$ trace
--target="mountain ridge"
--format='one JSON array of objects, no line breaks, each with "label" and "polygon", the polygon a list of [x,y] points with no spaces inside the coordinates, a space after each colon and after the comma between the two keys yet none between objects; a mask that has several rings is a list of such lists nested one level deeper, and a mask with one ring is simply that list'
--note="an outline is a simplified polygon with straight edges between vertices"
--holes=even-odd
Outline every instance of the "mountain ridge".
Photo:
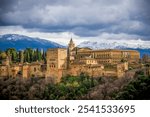
[{"label": "mountain ridge", "polygon": [[[46,50],[49,48],[66,48],[66,46],[64,46],[55,42],[44,39],[38,38],[36,37],[34,38],[23,35],[13,34],[8,34],[4,35],[0,35],[0,50],[5,50],[9,48],[14,48],[18,50],[23,50],[27,48],[36,48]],[[147,54],[150,55],[150,45],[149,43],[145,43],[138,39],[136,43],[130,42],[118,42],[114,41],[100,40],[99,42],[85,41],[79,44],[78,47],[88,47],[92,49],[127,49],[136,50],[140,52],[142,58],[143,54]],[[143,45],[145,44],[146,46]],[[141,45],[140,43],[141,41]]]},{"label": "mountain ridge", "polygon": [[139,40],[133,42],[132,40],[132,42],[128,41],[127,42],[123,41],[122,40],[118,42],[114,40],[102,40],[98,42],[92,41],[85,41],[79,44],[78,46],[81,47],[86,47],[86,46],[91,48],[94,49],[119,49],[128,48],[139,49],[137,48],[144,49],[150,49],[150,43],[149,43]]},{"label": "mountain ridge", "polygon": [[[148,43],[146,47],[143,45],[133,43],[132,41],[131,45],[130,42],[127,43],[125,43],[125,42],[121,44],[117,42],[112,42],[114,41],[110,42],[106,41],[101,42],[103,41],[99,42],[85,41],[81,43],[77,46],[80,47],[87,47],[93,49],[124,49],[122,50],[127,49],[132,50],[136,50],[140,52],[140,56],[141,58],[144,54],[148,54],[150,57],[150,46],[147,46],[150,45],[149,43]],[[128,43],[129,43],[130,45],[128,45]]]},{"label": "mountain ridge", "polygon": [[0,50],[6,50],[8,48],[16,48],[18,50],[23,50],[27,48],[35,48],[47,50],[49,48],[63,48],[66,46],[63,46],[57,43],[47,40],[39,38],[34,38],[23,35],[13,34],[7,34],[5,35],[0,35]]}]

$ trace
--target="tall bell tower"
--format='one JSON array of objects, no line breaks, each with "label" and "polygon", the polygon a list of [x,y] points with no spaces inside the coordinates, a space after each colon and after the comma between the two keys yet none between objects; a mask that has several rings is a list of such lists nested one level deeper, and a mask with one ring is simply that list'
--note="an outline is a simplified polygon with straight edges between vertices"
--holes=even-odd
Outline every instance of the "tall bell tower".
[{"label": "tall bell tower", "polygon": [[70,64],[73,59],[74,61],[73,50],[75,47],[75,43],[74,43],[72,38],[71,37],[69,44],[68,43],[67,55],[67,59],[68,57],[67,62],[67,68],[69,68],[69,64]]},{"label": "tall bell tower", "polygon": [[70,51],[74,49],[75,48],[75,44],[72,39],[71,37],[69,44],[68,43],[68,48]]}]

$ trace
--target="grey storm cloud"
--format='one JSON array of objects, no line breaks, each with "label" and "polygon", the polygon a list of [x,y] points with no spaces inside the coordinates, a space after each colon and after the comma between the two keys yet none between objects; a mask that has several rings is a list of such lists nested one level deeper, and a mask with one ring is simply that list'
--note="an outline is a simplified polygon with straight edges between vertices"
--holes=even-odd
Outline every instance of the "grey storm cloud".
[{"label": "grey storm cloud", "polygon": [[143,37],[143,39],[148,40],[150,39],[150,13],[149,0],[0,0],[0,26],[19,25],[29,29],[36,28],[41,31],[60,32],[71,31],[76,34],[82,36],[95,36],[100,34],[104,32],[117,34],[122,33],[132,34],[139,35],[139,37]]}]

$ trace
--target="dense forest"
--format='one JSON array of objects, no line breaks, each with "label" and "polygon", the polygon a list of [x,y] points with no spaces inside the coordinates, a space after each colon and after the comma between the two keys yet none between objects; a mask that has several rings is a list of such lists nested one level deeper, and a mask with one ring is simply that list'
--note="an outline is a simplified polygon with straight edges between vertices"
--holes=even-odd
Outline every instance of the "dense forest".
[{"label": "dense forest", "polygon": [[150,76],[146,76],[143,71],[140,70],[136,72],[134,78],[126,77],[126,78],[111,80],[113,79],[103,79],[106,81],[94,87],[85,95],[83,99],[100,99],[107,100],[105,99],[118,100],[141,100],[150,99]]},{"label": "dense forest", "polygon": [[0,81],[0,99],[23,99],[21,100],[36,99],[55,100],[78,99],[82,100],[89,99],[91,100],[96,99],[104,100],[109,99],[139,99],[150,99],[150,76],[144,76],[143,72],[140,71],[135,74],[135,78],[124,78],[120,79],[108,78],[101,78],[103,77],[95,78],[91,78],[83,73],[79,74],[81,75],[77,77],[72,76],[68,76],[64,78],[62,78],[61,82],[56,84],[53,83],[53,80],[49,79],[39,78],[21,79],[15,78],[16,79],[8,78],[1,78]]},{"label": "dense forest", "polygon": [[145,100],[150,99],[150,76],[145,76],[143,72],[140,71],[136,73],[135,79],[130,82],[129,83],[127,86],[123,87],[123,89],[116,95],[116,99],[122,99],[127,100],[125,99],[132,100],[141,100],[141,99]]},{"label": "dense forest", "polygon": [[1,64],[2,60],[6,59],[6,57],[10,57],[9,58],[11,62],[12,63],[27,62],[29,63],[37,61],[42,61],[46,62],[46,52],[42,50],[37,49],[27,48],[26,49],[22,51],[18,51],[14,48],[10,48],[5,51],[1,51],[0,49],[0,62]]},{"label": "dense forest", "polygon": [[15,79],[9,78],[1,78],[0,81],[0,98],[3,99],[54,99],[77,99],[88,92],[89,89],[95,86],[99,83],[101,78],[97,79],[91,78],[83,73],[80,73],[82,74],[78,77],[68,76],[62,79],[60,83],[54,84],[52,80],[48,79],[40,78],[20,79],[16,78]]}]

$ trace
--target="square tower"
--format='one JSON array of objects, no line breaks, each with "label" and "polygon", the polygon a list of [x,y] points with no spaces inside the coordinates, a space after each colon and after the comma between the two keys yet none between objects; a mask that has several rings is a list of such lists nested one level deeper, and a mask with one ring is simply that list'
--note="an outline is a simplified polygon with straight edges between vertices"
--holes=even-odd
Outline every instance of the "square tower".
[{"label": "square tower", "polygon": [[48,49],[47,54],[47,68],[52,69],[66,69],[66,65],[67,55],[67,49],[65,48],[57,48],[53,49]]},{"label": "square tower", "polygon": [[52,49],[48,49],[47,52],[47,72],[46,76],[57,80],[54,81],[59,81],[60,79],[63,75],[63,69],[64,71],[67,67],[67,49],[65,48],[56,48]]}]

